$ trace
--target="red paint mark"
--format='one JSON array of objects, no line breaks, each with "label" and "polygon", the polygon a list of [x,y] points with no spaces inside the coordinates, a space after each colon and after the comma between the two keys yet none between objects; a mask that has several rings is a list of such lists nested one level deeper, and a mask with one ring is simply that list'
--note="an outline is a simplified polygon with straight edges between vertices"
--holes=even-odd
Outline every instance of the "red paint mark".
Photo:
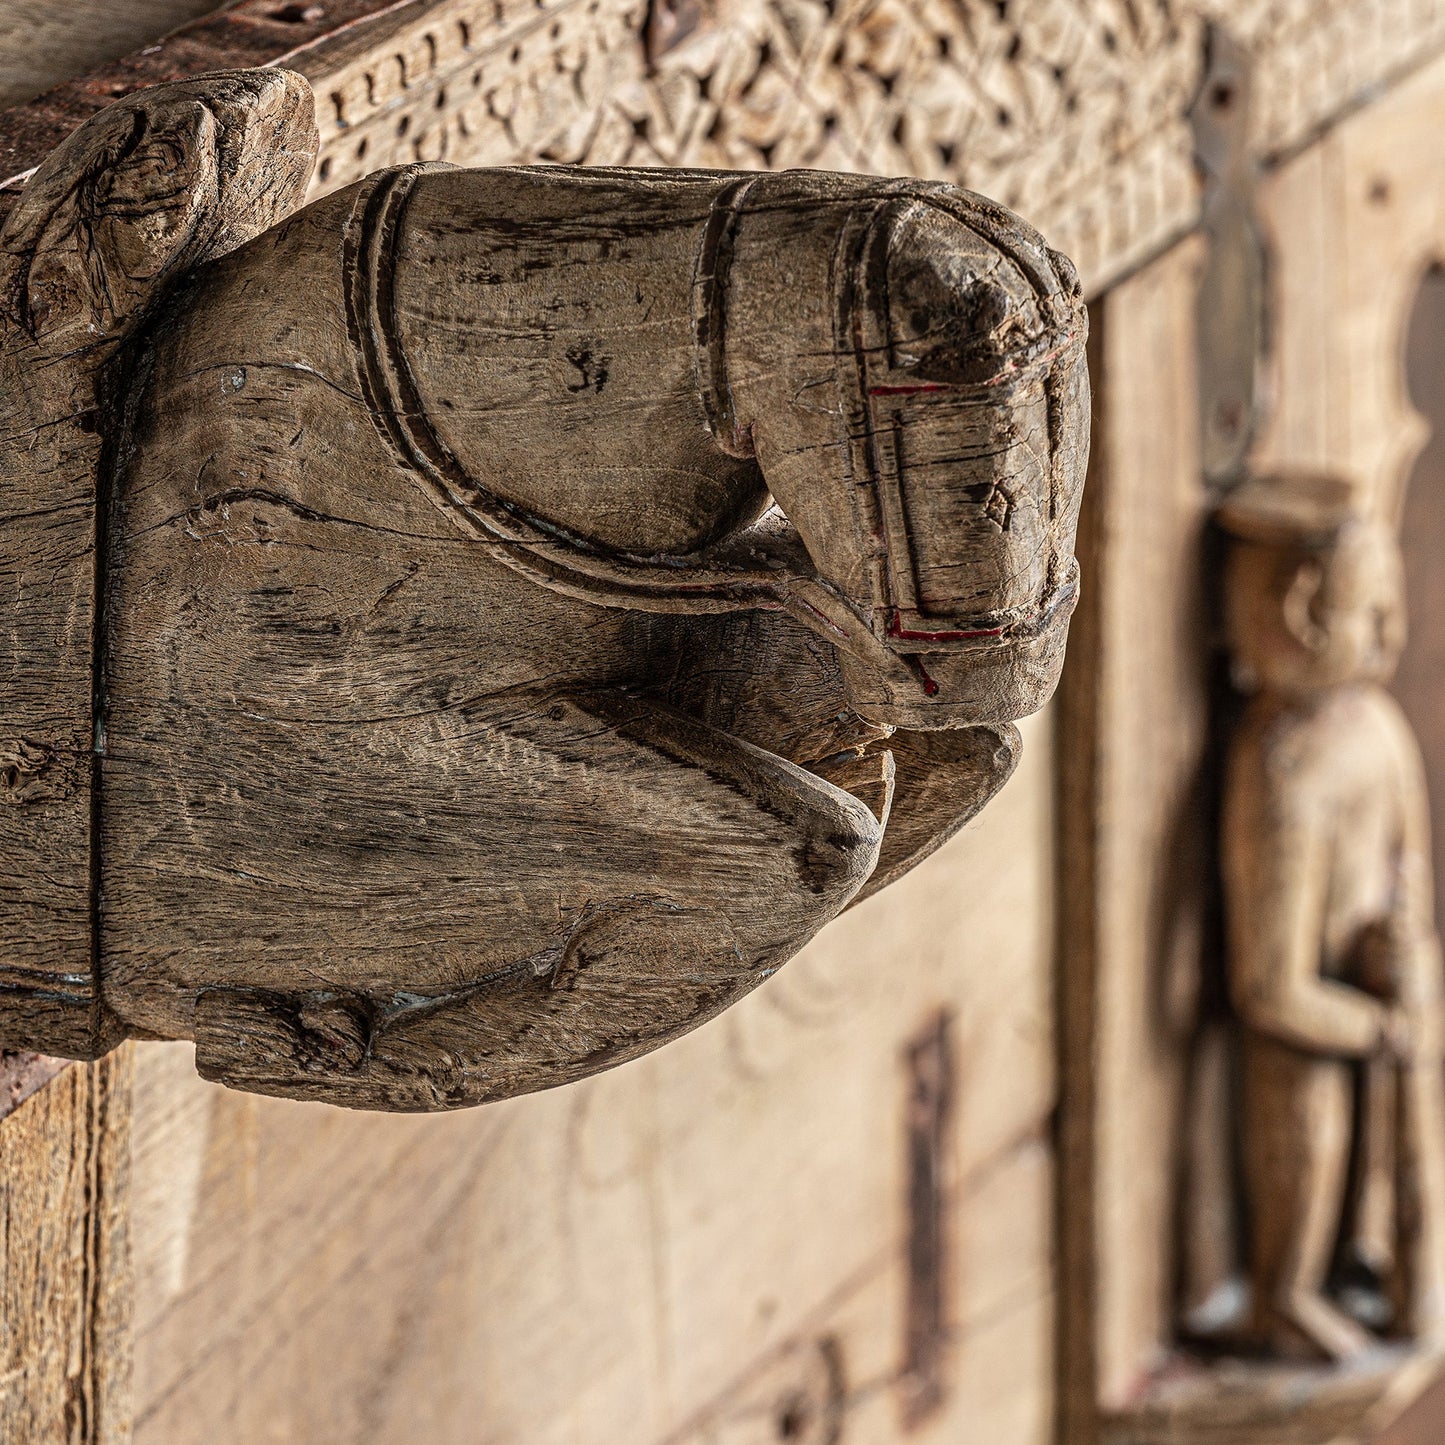
[{"label": "red paint mark", "polygon": [[1025,361],[1011,360],[1005,363],[998,374],[981,384],[990,387],[1007,383],[1026,367],[1047,366],[1075,345],[1076,333],[1069,330],[1062,344],[1034,359]]},{"label": "red paint mark", "polygon": [[912,661],[923,682],[925,694],[930,697],[935,696],[939,691],[939,685],[927,672],[922,663],[915,657]]},{"label": "red paint mark", "polygon": [[960,389],[955,386],[943,383],[898,384],[897,385],[881,384],[869,387],[868,396],[907,396],[945,392]]},{"label": "red paint mark", "polygon": [[888,636],[902,640],[942,642],[1000,636],[1008,629],[1004,626],[967,630],[922,631],[903,629],[899,616],[895,611],[889,625]]},{"label": "red paint mark", "polygon": [[840,639],[847,639],[847,632],[819,609],[815,607],[803,597],[794,594],[795,600],[832,633]]}]

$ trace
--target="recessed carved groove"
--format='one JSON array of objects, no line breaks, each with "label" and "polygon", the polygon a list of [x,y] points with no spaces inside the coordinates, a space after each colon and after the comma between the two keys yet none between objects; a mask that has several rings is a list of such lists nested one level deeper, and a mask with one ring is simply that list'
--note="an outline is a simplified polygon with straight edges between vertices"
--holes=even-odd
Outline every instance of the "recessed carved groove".
[{"label": "recessed carved groove", "polygon": [[951,1261],[948,1236],[949,1156],[956,1078],[952,1016],[945,1011],[936,1016],[911,1042],[906,1054],[908,1167],[906,1172],[908,1229],[904,1359],[900,1379],[905,1424],[912,1430],[926,1421],[944,1405],[947,1386]]}]

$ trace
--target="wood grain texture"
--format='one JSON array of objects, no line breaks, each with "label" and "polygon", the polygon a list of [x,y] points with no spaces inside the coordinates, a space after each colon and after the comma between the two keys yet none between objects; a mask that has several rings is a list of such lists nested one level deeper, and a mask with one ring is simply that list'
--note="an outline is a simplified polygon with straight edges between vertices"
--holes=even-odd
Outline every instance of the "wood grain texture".
[{"label": "wood grain texture", "polygon": [[[767,986],[675,1046],[571,1088],[446,1117],[396,1119],[242,1095],[197,1081],[186,1045],[140,1049],[135,1122],[136,1440],[146,1445],[244,1438],[331,1444],[625,1441],[742,1445],[782,1439],[945,1442],[973,1436],[1043,1445],[1049,1440],[1052,1319],[1050,1113],[1053,1106],[1048,727],[1033,722],[1016,779],[978,820],[914,872],[828,929]],[[917,1095],[909,1049],[936,1035],[940,1010],[952,1017],[953,1106],[932,1144],[928,1213],[947,1233],[936,1289],[938,1405],[909,1430],[917,1330],[919,1192],[910,1184]]]},{"label": "wood grain texture", "polygon": [[166,32],[217,7],[214,0],[133,0],[120,6],[101,0],[77,0],[60,8],[40,0],[4,0],[0,5],[0,106],[10,106],[27,101],[56,84],[153,42]]},{"label": "wood grain texture", "polygon": [[[264,70],[150,89],[85,124],[30,180],[3,233],[15,270],[8,360],[39,438],[51,408],[88,440],[70,464],[15,448],[6,464],[39,497],[91,488],[103,503],[77,509],[73,571],[104,598],[79,609],[35,576],[24,512],[9,533],[22,606],[75,621],[67,686],[15,691],[17,838],[51,846],[68,867],[77,920],[67,956],[82,1033],[50,1027],[55,975],[33,919],[54,868],[14,856],[13,1042],[84,1054],[128,1033],[196,1040],[202,1070],[235,1086],[369,1107],[444,1109],[563,1083],[635,1056],[703,1022],[770,975],[877,874],[880,885],[932,851],[997,791],[1017,757],[1011,726],[1051,694],[1078,585],[1071,547],[1087,440],[1084,312],[1071,265],[1002,207],[945,186],[827,175],[416,166],[379,173],[284,220],[314,143],[301,80]],[[46,811],[46,731],[23,708],[68,701],[71,806],[80,836],[61,835]],[[45,654],[33,625],[11,635],[16,675]],[[45,341],[62,354],[88,404],[62,391]]]},{"label": "wood grain texture", "polygon": [[1270,174],[1260,190],[1260,207],[1275,254],[1290,257],[1290,265],[1277,268],[1272,297],[1272,389],[1278,399],[1252,461],[1259,473],[1305,470],[1334,472],[1351,480],[1365,510],[1397,521],[1410,471],[1428,436],[1404,385],[1403,350],[1411,307],[1424,272],[1445,256],[1445,217],[1441,210],[1440,156],[1415,140],[1439,124],[1445,62],[1436,61],[1390,90],[1375,104],[1344,120],[1312,148]]},{"label": "wood grain texture", "polygon": [[1207,505],[1198,458],[1197,390],[1193,322],[1200,251],[1189,242],[1110,293],[1096,313],[1097,442],[1081,530],[1081,556],[1092,578],[1061,690],[1061,1005],[1064,1079],[1060,1224],[1066,1268],[1064,1439],[1082,1445],[1096,1438],[1098,1406],[1129,1400],[1173,1329],[1173,1222],[1184,1056],[1198,984],[1203,879],[1208,843],[1200,801],[1206,745],[1207,633],[1204,626],[1200,547]]},{"label": "wood grain texture", "polygon": [[[1024,770],[996,809],[889,893],[868,903],[763,994],[682,1044],[686,1057],[643,1061],[579,1089],[528,1100],[497,1130],[493,1110],[445,1119],[368,1118],[235,1094],[198,1081],[184,1046],[142,1049],[136,1168],[138,1437],[144,1440],[436,1441],[626,1439],[695,1441],[896,1437],[913,1384],[907,1340],[926,1338],[938,1408],[911,1438],[942,1442],[978,1427],[1021,1445],[1046,1445],[1051,1381],[1049,871],[1048,731],[1035,728]],[[927,1199],[904,1187],[914,1075],[904,1057],[943,1012],[954,1018],[958,1101],[936,1140]],[[950,1238],[935,1282],[915,1241],[924,1218],[937,1220]],[[905,1323],[906,1300],[928,1290],[937,1304],[918,1334]],[[939,757],[922,756],[904,766],[937,782]],[[963,759],[970,779],[990,758]]]},{"label": "wood grain texture", "polygon": [[95,662],[103,646],[99,620],[99,483],[115,433],[104,424],[106,370],[178,274],[243,242],[295,199],[295,184],[309,169],[310,112],[302,83],[272,71],[178,87],[139,104],[121,103],[64,143],[35,176],[0,232],[0,354],[3,508],[0,514],[0,579],[9,621],[0,657],[4,680],[4,732],[0,742],[0,846],[7,864],[0,886],[1,1005],[6,1044],[89,1058],[119,1038],[93,983],[97,943],[96,760],[100,745]]},{"label": "wood grain texture", "polygon": [[130,1439],[130,1337],[131,1279],[129,1269],[130,1053],[124,1049],[95,1064],[69,1067],[0,1121],[0,1186],[3,1190],[4,1227],[0,1234],[0,1431],[6,1440],[36,1445],[127,1445]]},{"label": "wood grain texture", "polygon": [[1250,146],[1258,156],[1277,158],[1439,50],[1445,38],[1442,0],[1156,0],[1128,7],[1113,0],[1041,0],[1006,7],[982,0],[947,7],[920,0],[860,0],[838,8],[817,1],[727,0],[709,9],[709,21],[648,62],[648,8],[637,0],[554,0],[545,6],[484,0],[336,1],[321,8],[245,0],[166,42],[0,121],[0,175],[19,175],[105,100],[141,84],[226,66],[287,63],[316,85],[324,142],[317,187],[334,189],[381,165],[442,158],[472,165],[531,161],[767,168],[795,165],[945,178],[998,196],[1047,231],[1077,262],[1093,294],[1196,224],[1200,199],[1186,114],[1200,81],[1204,23],[1222,25],[1248,50],[1260,82]]},{"label": "wood grain texture", "polygon": [[1391,1425],[1402,1420],[1440,1372],[1439,1357],[1386,1352],[1347,1372],[1324,1366],[1301,1367],[1231,1361],[1209,1370],[1183,1370],[1175,1379],[1162,1384],[1132,1410],[1106,1422],[1102,1438],[1110,1445],[1373,1445],[1391,1438]]},{"label": "wood grain texture", "polygon": [[320,191],[345,184],[380,166],[435,158],[480,165],[534,161],[772,169],[793,166],[944,178],[984,191],[1000,190],[1051,228],[1064,227],[1096,286],[1188,226],[1197,201],[1184,114],[1199,70],[1198,20],[1155,0],[1140,9],[1057,0],[1006,10],[975,0],[960,8],[873,0],[832,9],[816,0],[797,7],[750,0],[715,7],[708,23],[650,63],[643,39],[649,11],[640,0],[555,0],[539,9],[529,1],[423,0],[384,6],[365,0],[325,7],[332,20],[306,21],[301,8],[244,0],[222,16],[192,26],[162,46],[44,98],[0,126],[0,177],[19,175],[108,96],[203,69],[273,62],[296,67],[315,84],[328,143],[316,176]]},{"label": "wood grain texture", "polygon": [[1391,1423],[1370,1445],[1431,1445],[1445,1433],[1445,1377],[1438,1377],[1397,1420]]}]

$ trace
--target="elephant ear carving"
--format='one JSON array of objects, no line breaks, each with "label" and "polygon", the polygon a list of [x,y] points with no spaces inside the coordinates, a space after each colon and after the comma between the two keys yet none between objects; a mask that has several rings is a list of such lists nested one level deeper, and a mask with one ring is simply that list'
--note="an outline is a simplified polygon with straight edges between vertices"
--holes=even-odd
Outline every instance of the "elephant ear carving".
[{"label": "elephant ear carving", "polygon": [[35,172],[0,235],[0,304],[8,327],[49,354],[97,353],[100,361],[133,331],[168,286],[193,267],[235,249],[300,206],[319,144],[310,87],[300,75],[274,69],[218,73],[151,88],[109,107],[70,135]]}]

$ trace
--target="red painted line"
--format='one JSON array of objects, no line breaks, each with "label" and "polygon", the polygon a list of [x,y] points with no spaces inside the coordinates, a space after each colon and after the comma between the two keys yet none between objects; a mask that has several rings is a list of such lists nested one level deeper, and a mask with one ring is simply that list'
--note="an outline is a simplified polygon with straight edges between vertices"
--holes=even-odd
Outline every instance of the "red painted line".
[{"label": "red painted line", "polygon": [[896,613],[889,625],[888,635],[901,640],[918,641],[947,641],[999,636],[1008,629],[1004,626],[984,629],[935,631],[923,631],[903,630]]}]

